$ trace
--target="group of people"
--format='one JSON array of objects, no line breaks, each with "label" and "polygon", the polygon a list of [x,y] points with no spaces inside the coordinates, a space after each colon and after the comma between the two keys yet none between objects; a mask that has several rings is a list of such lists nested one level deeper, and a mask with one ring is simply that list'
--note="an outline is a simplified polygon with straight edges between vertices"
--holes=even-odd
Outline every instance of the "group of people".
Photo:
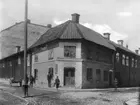
[{"label": "group of people", "polygon": [[[47,76],[48,83],[48,87],[51,87],[51,82],[53,77],[49,72]],[[60,84],[60,81],[58,76],[57,76],[54,83],[54,87],[55,85],[57,90],[58,89]]]}]

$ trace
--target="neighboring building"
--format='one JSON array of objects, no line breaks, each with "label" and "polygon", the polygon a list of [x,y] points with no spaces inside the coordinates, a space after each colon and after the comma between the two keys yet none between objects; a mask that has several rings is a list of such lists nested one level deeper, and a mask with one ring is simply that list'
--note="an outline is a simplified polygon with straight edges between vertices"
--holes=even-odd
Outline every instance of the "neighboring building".
[{"label": "neighboring building", "polygon": [[113,80],[113,75],[109,77],[109,70],[113,68],[112,63],[113,54],[115,49],[113,45],[109,44],[103,36],[96,32],[80,24],[79,23],[79,15],[77,14],[72,14],[72,20],[70,20],[62,24],[52,28],[42,35],[36,43],[32,46],[31,47],[33,53],[32,54],[32,73],[36,78],[36,86],[41,86],[47,87],[48,85],[47,76],[49,72],[52,76],[52,85],[53,87],[55,77],[59,75],[60,81],[60,85],[63,86],[68,86],[78,88],[91,88],[108,87],[110,83],[109,84],[109,79]]},{"label": "neighboring building", "polygon": [[113,45],[116,49],[116,51],[114,55],[114,74],[115,76],[118,80],[118,85],[122,87],[127,86],[138,86],[140,82],[139,73],[140,75],[140,55],[138,54],[138,50],[135,51],[137,52],[132,52],[132,51],[128,49],[128,45],[125,46],[127,47],[124,47],[123,42],[123,40],[118,40],[118,44],[117,44],[114,42],[110,41],[110,33],[104,33],[104,36],[108,39],[109,43]]},{"label": "neighboring building", "polygon": [[[14,25],[1,31],[0,34],[0,50],[1,54],[0,59],[6,57],[15,53],[19,51],[24,49],[24,22],[20,22],[18,23],[17,23]],[[44,26],[36,24],[30,22],[30,19],[28,22],[28,47],[30,46],[37,41],[37,40],[41,35],[47,31],[48,27],[46,26]]]}]

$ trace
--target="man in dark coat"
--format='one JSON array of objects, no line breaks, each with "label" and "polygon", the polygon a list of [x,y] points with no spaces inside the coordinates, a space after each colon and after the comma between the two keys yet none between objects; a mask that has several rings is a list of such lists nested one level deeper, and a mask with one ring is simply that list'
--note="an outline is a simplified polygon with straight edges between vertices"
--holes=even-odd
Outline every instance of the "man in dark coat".
[{"label": "man in dark coat", "polygon": [[55,80],[56,89],[58,90],[60,83],[60,79],[59,81],[58,75]]}]

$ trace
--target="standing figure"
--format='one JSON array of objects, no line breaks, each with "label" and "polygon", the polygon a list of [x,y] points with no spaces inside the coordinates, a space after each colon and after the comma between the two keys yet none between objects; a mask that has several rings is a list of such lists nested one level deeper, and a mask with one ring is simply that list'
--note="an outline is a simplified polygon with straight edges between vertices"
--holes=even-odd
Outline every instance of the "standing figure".
[{"label": "standing figure", "polygon": [[34,79],[34,78],[31,74],[30,79],[30,86],[33,87]]},{"label": "standing figure", "polygon": [[23,88],[25,98],[27,95],[28,97],[28,76],[26,74],[26,81],[23,81]]},{"label": "standing figure", "polygon": [[58,90],[60,83],[60,79],[59,81],[58,75],[55,80],[56,89]]},{"label": "standing figure", "polygon": [[47,76],[48,83],[48,87],[51,87],[51,76],[49,72]]}]

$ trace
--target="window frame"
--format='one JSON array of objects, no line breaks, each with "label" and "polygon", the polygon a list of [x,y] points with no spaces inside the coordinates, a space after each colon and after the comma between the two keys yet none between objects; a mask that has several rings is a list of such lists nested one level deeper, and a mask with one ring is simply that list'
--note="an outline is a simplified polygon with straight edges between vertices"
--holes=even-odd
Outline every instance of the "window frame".
[{"label": "window frame", "polygon": [[38,55],[36,53],[34,56],[34,62],[38,62]]},{"label": "window frame", "polygon": [[[65,45],[64,48],[64,57],[67,58],[76,58],[76,46],[72,45]],[[74,53],[74,56],[70,56],[72,55],[71,52]],[[74,52],[72,52],[72,50],[74,47]],[[67,53],[66,51],[67,49]],[[69,51],[70,52],[68,52],[68,51]],[[68,54],[69,53],[69,56]]]},{"label": "window frame", "polygon": [[[105,70],[104,70],[103,74],[104,72],[104,77],[103,77],[105,82],[107,82],[109,79],[109,71]],[[107,76],[105,76],[105,73],[107,73]]]},{"label": "window frame", "polygon": [[125,58],[126,58],[125,54],[122,54],[122,65],[126,65]]},{"label": "window frame", "polygon": [[116,54],[116,61],[119,62],[120,62],[120,53],[118,51]]},{"label": "window frame", "polygon": [[[96,69],[96,81],[99,82],[101,81],[101,69]],[[98,71],[98,72],[97,73],[97,71]],[[98,78],[97,79],[97,77],[98,77]]]},{"label": "window frame", "polygon": [[93,69],[91,68],[87,68],[87,81],[89,81],[93,79]]}]

